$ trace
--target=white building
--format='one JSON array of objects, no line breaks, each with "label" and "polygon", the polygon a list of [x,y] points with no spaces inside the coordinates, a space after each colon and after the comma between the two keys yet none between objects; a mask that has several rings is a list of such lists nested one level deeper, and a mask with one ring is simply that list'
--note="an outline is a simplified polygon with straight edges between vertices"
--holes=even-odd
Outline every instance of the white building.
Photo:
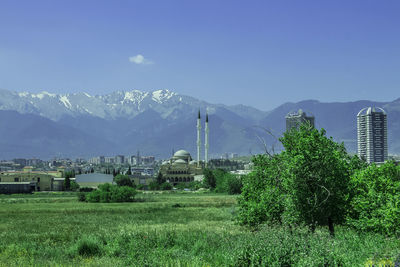
[{"label": "white building", "polygon": [[381,108],[377,107],[368,107],[362,109],[357,116],[357,130],[358,152],[358,157],[365,159],[368,163],[375,162],[385,162],[388,158],[387,131],[387,115],[385,111]]}]

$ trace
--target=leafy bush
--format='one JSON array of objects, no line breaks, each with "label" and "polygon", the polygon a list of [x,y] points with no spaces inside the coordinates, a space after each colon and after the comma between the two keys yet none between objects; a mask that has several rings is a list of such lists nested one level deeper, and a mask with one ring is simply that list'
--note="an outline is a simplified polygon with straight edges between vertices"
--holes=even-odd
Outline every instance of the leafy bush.
[{"label": "leafy bush", "polygon": [[115,181],[118,186],[127,186],[134,187],[135,185],[132,181],[130,177],[127,175],[125,175],[119,174],[114,177],[114,183]]},{"label": "leafy bush", "polygon": [[132,202],[134,199],[135,194],[136,196],[136,191],[131,187],[127,186],[122,186],[118,187],[114,187],[111,191],[111,195],[110,202]]},{"label": "leafy bush", "polygon": [[120,186],[112,185],[107,183],[105,184],[99,185],[98,190],[93,191],[87,194],[85,199],[89,202],[100,202],[104,203],[115,202],[132,202],[134,199],[135,194],[136,196],[136,191],[134,188],[127,186]]},{"label": "leafy bush", "polygon": [[283,169],[282,164],[281,155],[275,155],[272,157],[265,155],[258,155],[253,158],[254,168],[250,174],[243,177],[243,186],[241,195],[238,199],[239,209],[237,218],[241,224],[246,224],[252,226],[265,222],[273,223],[280,222],[284,209],[284,193],[281,181],[281,175],[280,170]]},{"label": "leafy bush", "polygon": [[149,190],[159,190],[160,188],[160,186],[157,182],[153,181],[154,182],[150,182],[149,185]]},{"label": "leafy bush", "polygon": [[172,190],[173,188],[173,187],[170,183],[166,182],[162,183],[160,187],[161,187],[161,190]]},{"label": "leafy bush", "polygon": [[352,190],[354,195],[351,204],[352,208],[347,220],[349,224],[360,230],[366,230],[388,235],[396,235],[400,237],[400,166],[395,166],[394,162],[388,162],[379,167],[374,164],[363,170],[357,171],[351,178],[351,182]]},{"label": "leafy bush", "polygon": [[214,174],[212,170],[208,169],[204,169],[203,171],[204,177],[203,183],[206,188],[214,189],[216,186],[216,179]]},{"label": "leafy bush", "polygon": [[71,181],[70,184],[70,190],[73,191],[78,191],[80,188],[79,184],[77,182],[73,181]]},{"label": "leafy bush", "polygon": [[187,183],[183,182],[178,183],[175,187],[177,189],[182,190],[186,188],[187,188]]},{"label": "leafy bush", "polygon": [[139,190],[144,190],[145,189],[145,185],[141,184],[139,184],[139,186],[138,184],[136,188]]},{"label": "leafy bush", "polygon": [[191,181],[193,182],[189,182],[187,185],[187,187],[191,189],[192,190],[197,190],[203,187],[203,183],[199,181]]},{"label": "leafy bush", "polygon": [[100,190],[95,190],[91,192],[86,195],[86,200],[87,202],[91,202],[95,203],[96,202],[100,202],[100,200],[101,194],[102,194]]},{"label": "leafy bush", "polygon": [[83,202],[86,201],[86,193],[84,192],[78,192],[77,194],[78,198],[78,202],[79,201]]}]

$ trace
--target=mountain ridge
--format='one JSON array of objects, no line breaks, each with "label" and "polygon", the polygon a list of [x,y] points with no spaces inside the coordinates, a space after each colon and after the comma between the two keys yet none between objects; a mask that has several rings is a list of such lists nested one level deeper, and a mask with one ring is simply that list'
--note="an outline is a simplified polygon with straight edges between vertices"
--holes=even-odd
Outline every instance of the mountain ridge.
[{"label": "mountain ridge", "polygon": [[[214,104],[167,90],[157,90],[146,92],[137,90],[125,91],[116,91],[109,94],[92,96],[84,92],[65,94],[14,92],[0,89],[0,122],[4,127],[0,134],[0,157],[5,158],[34,154],[39,145],[46,147],[39,156],[50,157],[61,154],[69,157],[124,154],[133,155],[139,150],[146,154],[152,154],[158,157],[167,157],[173,149],[184,148],[194,155],[196,148],[196,127],[197,111],[201,110],[203,124],[205,111],[210,115],[210,149],[211,157],[217,157],[227,151],[242,154],[263,153],[262,138],[269,146],[279,142],[261,128],[268,128],[277,137],[281,136],[285,128],[285,115],[302,108],[306,113],[315,115],[317,128],[325,128],[328,136],[332,136],[336,141],[344,142],[349,151],[356,152],[356,115],[361,108],[368,106],[381,106],[388,112],[388,127],[389,153],[400,153],[400,97],[393,101],[383,102],[364,100],[348,102],[336,102],[326,103],[310,99],[297,102],[287,102],[269,111],[262,111],[253,107],[239,104],[231,106],[220,104]],[[35,127],[46,129],[38,135],[35,131]],[[30,125],[30,127],[20,128],[17,124]],[[9,127],[12,134],[6,134]],[[71,134],[64,134],[64,129]],[[9,113],[10,110],[20,114]],[[72,144],[68,148],[65,144]]]}]

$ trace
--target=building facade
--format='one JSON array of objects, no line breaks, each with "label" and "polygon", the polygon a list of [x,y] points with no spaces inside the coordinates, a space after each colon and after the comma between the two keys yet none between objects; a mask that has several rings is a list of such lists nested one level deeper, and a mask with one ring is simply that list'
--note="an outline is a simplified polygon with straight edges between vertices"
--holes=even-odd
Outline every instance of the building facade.
[{"label": "building facade", "polygon": [[357,115],[357,132],[358,152],[358,156],[363,159],[365,159],[368,163],[375,162],[380,163],[386,161],[388,158],[387,131],[387,115],[385,111],[381,108],[377,107],[368,107],[362,109]]},{"label": "building facade", "polygon": [[298,112],[290,112],[290,113],[286,115],[285,120],[286,118],[286,131],[288,131],[292,129],[292,128],[299,129],[301,124],[305,123],[309,123],[312,127],[315,127],[315,120],[314,116],[307,116],[305,112],[300,109],[299,108]]},{"label": "building facade", "polygon": [[179,150],[171,157],[169,161],[164,161],[160,168],[160,172],[163,178],[168,182],[175,185],[182,182],[190,182],[202,179],[203,167],[198,165],[196,161],[192,160],[190,153],[184,150]]}]

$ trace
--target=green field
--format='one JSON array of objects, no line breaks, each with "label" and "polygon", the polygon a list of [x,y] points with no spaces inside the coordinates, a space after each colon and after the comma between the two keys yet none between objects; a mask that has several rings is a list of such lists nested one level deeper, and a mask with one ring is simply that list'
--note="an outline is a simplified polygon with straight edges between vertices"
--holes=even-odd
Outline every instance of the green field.
[{"label": "green field", "polygon": [[331,238],[326,229],[319,229],[311,235],[306,228],[262,227],[256,230],[238,226],[234,221],[236,202],[236,196],[221,195],[205,193],[201,194],[191,193],[137,194],[138,202],[130,203],[79,203],[74,193],[40,193],[30,195],[0,195],[0,266],[166,266],[308,266],[331,266],[335,265],[352,266],[364,266],[368,262],[387,262],[394,263],[400,254],[400,241],[370,233],[358,234],[350,229],[338,226],[336,238]]}]

